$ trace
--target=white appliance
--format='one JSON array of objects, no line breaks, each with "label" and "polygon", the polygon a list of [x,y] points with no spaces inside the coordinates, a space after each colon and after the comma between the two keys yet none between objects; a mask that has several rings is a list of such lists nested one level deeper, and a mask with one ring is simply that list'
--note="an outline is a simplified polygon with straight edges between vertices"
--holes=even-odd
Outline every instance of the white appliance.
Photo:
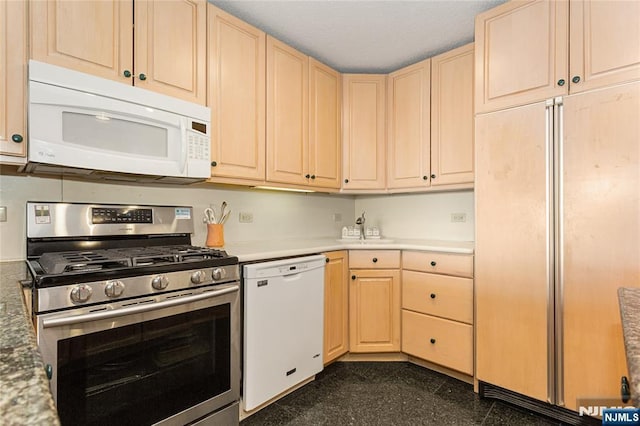
[{"label": "white appliance", "polygon": [[325,255],[314,255],[304,257],[246,265],[243,267],[244,287],[244,319],[243,410],[249,411],[320,372],[323,368],[323,312]]},{"label": "white appliance", "polygon": [[[140,181],[155,181],[173,183],[189,183],[210,178],[210,108],[135,87],[56,66],[31,60],[29,64],[29,135],[27,172],[78,174],[86,177]],[[127,175],[113,175],[120,172]]]}]

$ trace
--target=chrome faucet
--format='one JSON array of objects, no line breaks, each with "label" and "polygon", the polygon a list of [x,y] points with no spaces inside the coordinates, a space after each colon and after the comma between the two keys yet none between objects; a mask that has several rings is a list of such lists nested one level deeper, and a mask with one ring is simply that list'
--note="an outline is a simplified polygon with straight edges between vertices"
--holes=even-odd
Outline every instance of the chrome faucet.
[{"label": "chrome faucet", "polygon": [[364,229],[365,221],[365,212],[363,212],[361,216],[357,218],[355,223],[360,226],[360,239],[363,240],[365,239],[365,227]]}]

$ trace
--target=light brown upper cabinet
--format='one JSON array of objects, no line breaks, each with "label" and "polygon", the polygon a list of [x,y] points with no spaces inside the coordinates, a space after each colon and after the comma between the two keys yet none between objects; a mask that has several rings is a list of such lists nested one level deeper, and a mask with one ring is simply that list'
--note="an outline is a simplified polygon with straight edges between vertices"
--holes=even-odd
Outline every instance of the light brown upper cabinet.
[{"label": "light brown upper cabinet", "polygon": [[473,147],[474,133],[474,107],[473,103],[474,65],[474,47],[472,43],[431,58],[431,186],[474,182],[474,151]]},{"label": "light brown upper cabinet", "polygon": [[212,180],[230,183],[238,183],[245,179],[252,181],[265,181],[265,66],[266,36],[264,32],[209,4],[208,9],[208,58],[209,68],[208,103],[212,113],[211,126]]},{"label": "light brown upper cabinet", "polygon": [[310,57],[309,64],[309,167],[305,175],[309,174],[309,185],[328,188],[340,188],[341,172],[341,129],[340,125],[341,105],[341,77],[338,72],[316,60]]},{"label": "light brown upper cabinet", "polygon": [[26,74],[27,21],[26,10],[27,4],[23,1],[2,1],[0,5],[0,154],[23,157],[26,155],[26,111],[25,100]]},{"label": "light brown upper cabinet", "polygon": [[640,11],[640,2],[572,0],[568,1],[531,0],[525,1],[509,2],[476,16],[475,32],[476,52],[476,113],[492,111],[613,84],[640,78],[640,29],[637,22]]},{"label": "light brown upper cabinet", "polygon": [[328,67],[270,36],[267,36],[267,53],[266,140],[267,163],[266,180],[270,182],[306,187],[339,188],[340,184],[340,74]]},{"label": "light brown upper cabinet", "polygon": [[205,105],[206,91],[206,0],[134,0],[76,1],[64,0],[30,1],[31,31],[31,57],[36,60],[131,84],[171,96]]},{"label": "light brown upper cabinet", "polygon": [[386,160],[386,122],[385,118],[386,104],[386,75],[368,74],[343,74],[343,151],[344,155],[343,166],[343,190],[385,190]]},{"label": "light brown upper cabinet", "polygon": [[429,187],[430,183],[430,74],[431,60],[427,59],[389,74],[387,90],[388,114],[387,126],[388,134],[387,145],[388,153],[387,176],[387,188],[391,189],[404,188],[422,188]]},{"label": "light brown upper cabinet", "polygon": [[640,79],[640,1],[579,1],[570,1],[570,31],[569,60],[570,72],[568,76],[571,80],[569,87],[570,92],[578,92],[628,81]]},{"label": "light brown upper cabinet", "polygon": [[267,181],[271,182],[304,185],[308,183],[307,173],[308,165],[308,57],[300,52],[270,36],[267,36],[267,108],[266,140],[267,148]]}]

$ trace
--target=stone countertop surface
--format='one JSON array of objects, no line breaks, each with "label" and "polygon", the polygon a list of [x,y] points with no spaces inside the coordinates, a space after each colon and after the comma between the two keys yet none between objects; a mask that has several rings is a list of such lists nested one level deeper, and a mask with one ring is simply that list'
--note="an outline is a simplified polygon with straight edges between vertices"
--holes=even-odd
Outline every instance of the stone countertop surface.
[{"label": "stone countertop surface", "polygon": [[0,263],[0,327],[2,331],[0,335],[0,402],[0,424],[9,426],[18,425],[41,425],[54,426],[60,424],[41,356],[38,350],[34,330],[24,302],[24,298],[20,281],[30,278],[24,261]]},{"label": "stone countertop surface", "polygon": [[621,317],[626,353],[627,363],[632,399],[636,407],[640,407],[640,288],[618,288],[618,294]]},{"label": "stone countertop surface", "polygon": [[346,241],[335,238],[310,238],[308,239],[289,239],[234,243],[227,244],[222,248],[229,254],[238,257],[240,262],[247,262],[285,257],[296,256],[340,250],[366,249],[371,250],[405,250],[428,251],[462,254],[474,254],[474,243],[463,241],[422,240],[414,239],[385,239],[381,241],[368,240],[364,243],[358,240]]}]

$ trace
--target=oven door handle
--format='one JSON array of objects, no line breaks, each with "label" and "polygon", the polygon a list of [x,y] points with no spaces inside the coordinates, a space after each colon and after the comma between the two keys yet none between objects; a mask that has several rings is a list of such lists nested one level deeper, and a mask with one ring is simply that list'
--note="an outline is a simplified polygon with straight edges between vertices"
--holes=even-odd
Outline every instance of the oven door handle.
[{"label": "oven door handle", "polygon": [[195,295],[180,297],[155,303],[145,304],[114,310],[109,310],[56,318],[44,319],[42,323],[43,328],[50,328],[86,322],[113,318],[133,314],[137,314],[194,302],[224,295],[239,291],[239,285],[233,285],[233,286],[218,290],[208,291]]}]

